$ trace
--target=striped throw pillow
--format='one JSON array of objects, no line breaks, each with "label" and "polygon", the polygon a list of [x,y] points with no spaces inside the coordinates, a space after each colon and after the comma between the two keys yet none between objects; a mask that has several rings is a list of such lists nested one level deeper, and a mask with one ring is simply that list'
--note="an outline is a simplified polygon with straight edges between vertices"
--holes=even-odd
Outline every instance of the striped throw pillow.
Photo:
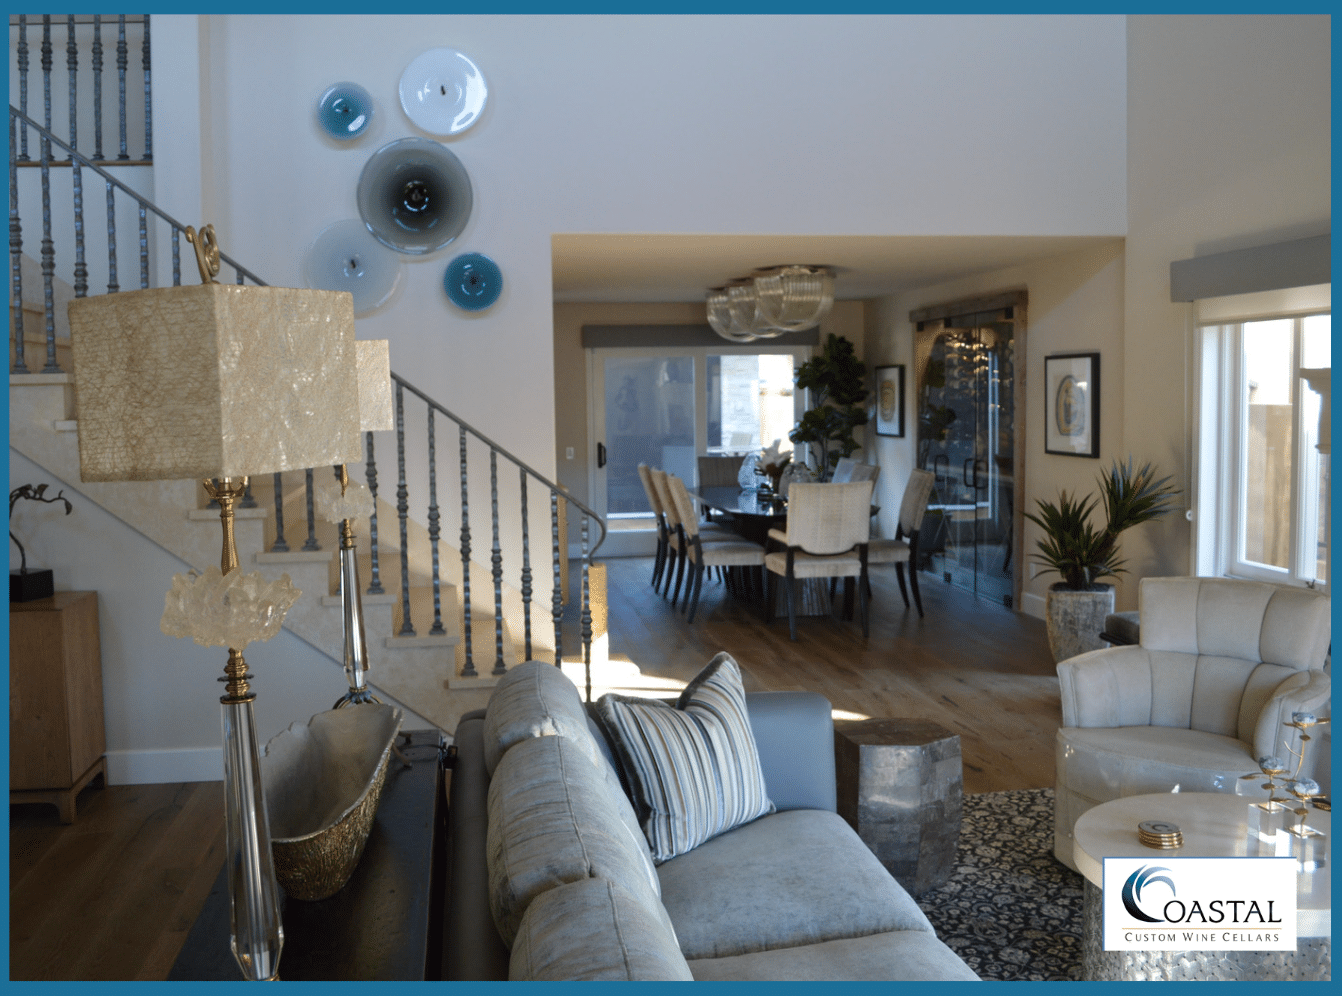
[{"label": "striped throw pillow", "polygon": [[657,864],[669,860],[730,829],[776,810],[768,795],[746,707],[739,666],[729,654],[720,652],[683,691],[676,704],[607,694],[598,701],[598,714],[619,758],[639,820]]}]

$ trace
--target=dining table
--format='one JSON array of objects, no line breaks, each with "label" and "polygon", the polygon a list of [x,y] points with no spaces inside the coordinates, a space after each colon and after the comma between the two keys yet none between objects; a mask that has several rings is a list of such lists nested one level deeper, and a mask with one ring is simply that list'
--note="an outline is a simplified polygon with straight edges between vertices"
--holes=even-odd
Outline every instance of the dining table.
[{"label": "dining table", "polygon": [[[687,489],[690,496],[699,504],[729,518],[717,520],[743,537],[768,549],[768,533],[771,528],[786,529],[787,498],[729,486]],[[798,581],[798,615],[807,616],[829,615],[833,612],[828,585],[824,579],[810,578]],[[786,615],[786,592],[783,583],[778,583],[775,599],[775,615]],[[842,601],[844,618],[852,618],[852,584],[844,584],[845,596]],[[752,585],[736,586],[736,590],[751,591]],[[879,506],[872,505],[872,516],[879,512]],[[767,583],[767,569],[763,577]]]}]

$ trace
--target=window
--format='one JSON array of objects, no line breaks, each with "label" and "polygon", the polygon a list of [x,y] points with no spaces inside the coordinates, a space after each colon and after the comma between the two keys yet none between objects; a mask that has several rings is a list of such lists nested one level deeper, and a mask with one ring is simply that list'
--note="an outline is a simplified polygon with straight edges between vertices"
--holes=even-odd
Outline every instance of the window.
[{"label": "window", "polygon": [[1199,326],[1202,389],[1199,440],[1197,560],[1199,574],[1236,576],[1326,588],[1330,571],[1330,456],[1320,450],[1320,418],[1331,369],[1331,315],[1325,311],[1302,314],[1257,316],[1238,321],[1206,323]]},{"label": "window", "polygon": [[699,455],[745,455],[780,439],[785,452],[793,449],[788,435],[800,417],[800,399],[795,389],[795,369],[809,357],[810,347],[757,344],[735,347],[725,344],[720,347],[595,347],[589,349],[590,419],[595,464],[590,468],[594,507],[615,528],[646,528],[652,514],[636,467],[642,462],[681,476],[691,488],[697,485]]}]

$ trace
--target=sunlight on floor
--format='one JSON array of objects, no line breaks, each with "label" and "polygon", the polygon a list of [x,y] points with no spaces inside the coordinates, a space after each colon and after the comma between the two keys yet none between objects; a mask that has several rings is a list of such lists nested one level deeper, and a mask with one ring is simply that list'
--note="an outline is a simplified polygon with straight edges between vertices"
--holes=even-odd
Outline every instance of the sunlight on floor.
[{"label": "sunlight on floor", "polygon": [[832,720],[865,720],[871,718],[869,715],[840,709],[832,709]]}]

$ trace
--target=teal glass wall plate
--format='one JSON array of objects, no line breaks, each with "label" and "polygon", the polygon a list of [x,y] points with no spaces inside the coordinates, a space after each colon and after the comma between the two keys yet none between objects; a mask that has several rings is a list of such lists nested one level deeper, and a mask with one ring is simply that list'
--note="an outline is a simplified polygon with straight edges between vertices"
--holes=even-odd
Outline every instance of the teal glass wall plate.
[{"label": "teal glass wall plate", "polygon": [[444,278],[445,289],[451,301],[459,308],[469,311],[480,311],[488,308],[496,302],[501,292],[503,281],[501,270],[493,260],[481,253],[465,253],[454,258],[448,265]]},{"label": "teal glass wall plate", "polygon": [[360,85],[350,82],[341,82],[333,85],[324,92],[319,100],[317,112],[319,123],[328,136],[341,141],[352,140],[365,132],[372,119],[374,109],[371,95]]}]

